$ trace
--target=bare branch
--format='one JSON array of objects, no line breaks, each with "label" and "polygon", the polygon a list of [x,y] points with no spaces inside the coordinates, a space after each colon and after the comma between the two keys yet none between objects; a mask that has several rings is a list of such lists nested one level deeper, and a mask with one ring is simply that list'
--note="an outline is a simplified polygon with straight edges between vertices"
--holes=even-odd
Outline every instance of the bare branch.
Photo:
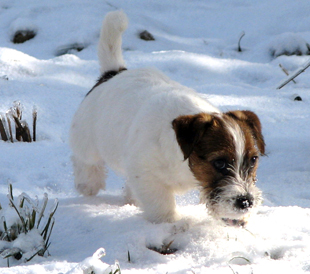
[{"label": "bare branch", "polygon": [[242,31],[239,38],[238,45],[238,52],[242,52],[241,45],[241,39],[245,36],[245,32],[243,31]]},{"label": "bare branch", "polygon": [[[287,70],[281,65],[283,64],[279,64],[279,66],[286,75],[289,76],[289,74]],[[292,80],[296,85],[296,82],[293,78]]]},{"label": "bare branch", "polygon": [[298,76],[306,70],[310,65],[310,59],[304,66],[293,74],[279,86],[278,85],[277,89],[281,89],[283,87]]}]

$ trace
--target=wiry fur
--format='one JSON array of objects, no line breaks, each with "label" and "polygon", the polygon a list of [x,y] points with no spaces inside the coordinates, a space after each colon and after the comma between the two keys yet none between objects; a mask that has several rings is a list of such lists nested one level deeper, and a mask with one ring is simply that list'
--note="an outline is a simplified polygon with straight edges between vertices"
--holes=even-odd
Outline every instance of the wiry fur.
[{"label": "wiry fur", "polygon": [[[121,52],[121,35],[127,26],[127,17],[122,11],[108,13],[104,21],[100,37],[98,53],[102,74],[113,71],[113,77],[97,83],[81,104],[73,119],[70,134],[70,143],[73,153],[76,187],[83,195],[93,195],[105,187],[105,164],[127,177],[126,185],[128,200],[134,200],[142,209],[146,218],[153,222],[173,222],[180,218],[176,208],[175,195],[196,187],[200,188],[211,214],[220,219],[243,220],[258,205],[261,198],[260,192],[255,185],[256,180],[257,158],[259,154],[263,154],[265,146],[261,132],[261,125],[256,115],[249,111],[239,111],[222,113],[193,90],[173,81],[157,70],[148,68],[122,71],[125,65]],[[225,170],[217,167],[224,163]]]}]

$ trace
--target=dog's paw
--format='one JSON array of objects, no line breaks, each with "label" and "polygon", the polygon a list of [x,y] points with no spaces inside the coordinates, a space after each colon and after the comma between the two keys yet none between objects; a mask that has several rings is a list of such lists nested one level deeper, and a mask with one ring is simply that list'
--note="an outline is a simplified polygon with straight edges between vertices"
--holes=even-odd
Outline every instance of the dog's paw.
[{"label": "dog's paw", "polygon": [[125,203],[130,205],[139,206],[137,201],[134,198],[132,194],[132,192],[127,184],[123,190],[124,195],[125,199]]},{"label": "dog's paw", "polygon": [[144,217],[149,221],[152,223],[174,223],[178,221],[182,218],[180,213],[178,211],[174,210],[171,210],[167,212],[155,212],[145,211],[144,213]]},{"label": "dog's paw", "polygon": [[85,196],[92,196],[97,195],[99,191],[102,188],[98,185],[94,184],[78,184],[77,186],[76,184],[76,189],[77,189],[79,193]]},{"label": "dog's paw", "polygon": [[171,234],[174,235],[186,232],[187,231],[188,231],[190,226],[188,221],[186,219],[182,219],[178,221],[172,226],[171,230]]}]

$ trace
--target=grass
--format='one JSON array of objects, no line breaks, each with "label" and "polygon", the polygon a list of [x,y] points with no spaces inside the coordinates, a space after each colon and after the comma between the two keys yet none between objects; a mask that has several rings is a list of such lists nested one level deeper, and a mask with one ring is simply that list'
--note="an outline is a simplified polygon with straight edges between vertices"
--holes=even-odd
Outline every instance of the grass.
[{"label": "grass", "polygon": [[[31,134],[30,129],[27,122],[22,119],[23,107],[19,101],[15,101],[12,107],[7,111],[5,115],[0,113],[0,136],[3,141],[9,141],[13,143],[15,141],[29,142],[36,141],[36,132],[37,116],[37,112],[36,108],[33,108],[32,118],[32,137]],[[15,124],[15,127],[11,126]],[[14,136],[13,132],[15,134],[15,138]]]},{"label": "grass", "polygon": [[[12,219],[12,211],[4,210],[0,204],[0,212],[2,227],[0,225],[0,255],[3,259],[7,259],[9,264],[9,258],[14,257],[17,261],[23,258],[23,262],[27,262],[37,255],[42,256],[46,253],[50,244],[50,239],[55,221],[54,215],[58,206],[58,200],[56,199],[49,213],[45,214],[45,210],[48,202],[48,197],[46,192],[41,203],[36,199],[36,200],[31,199],[26,193],[23,193],[14,200],[13,193],[13,189],[10,183],[7,196],[9,201],[8,205],[16,215],[16,221],[9,225],[6,220],[7,218]],[[23,240],[32,242],[32,244],[28,244],[26,248],[24,244],[22,244]],[[6,216],[7,212],[11,212],[9,216]]]}]

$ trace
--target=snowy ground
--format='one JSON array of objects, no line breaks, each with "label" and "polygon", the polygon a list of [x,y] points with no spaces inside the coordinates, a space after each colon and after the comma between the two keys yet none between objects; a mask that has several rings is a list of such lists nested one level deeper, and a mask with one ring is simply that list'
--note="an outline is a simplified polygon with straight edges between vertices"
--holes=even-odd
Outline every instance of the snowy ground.
[{"label": "snowy ground", "polygon": [[[310,56],[273,56],[299,49],[303,54],[307,51],[306,42],[310,42],[310,6],[308,0],[294,1],[269,0],[253,1],[240,0],[178,1],[150,0],[146,1],[130,0],[88,1],[48,0],[0,0],[0,112],[5,113],[16,99],[24,105],[24,118],[30,121],[33,105],[38,109],[38,141],[34,143],[9,143],[0,141],[0,204],[7,206],[7,183],[12,182],[15,196],[25,191],[29,196],[42,198],[45,191],[50,199],[59,198],[60,204],[56,214],[56,221],[47,258],[37,257],[26,264],[5,269],[6,260],[0,261],[0,273],[67,273],[101,247],[105,247],[107,255],[102,260],[111,265],[118,259],[123,273],[265,273],[310,273],[310,122],[310,69],[280,90],[275,88],[287,78],[279,67],[280,62],[291,74],[309,61]],[[264,204],[252,219],[246,230],[224,227],[214,223],[207,213],[203,205],[198,205],[197,193],[193,192],[178,198],[180,208],[189,227],[186,231],[177,230],[185,223],[153,225],[144,220],[138,208],[124,204],[122,193],[123,180],[111,172],[107,190],[97,197],[85,198],[78,195],[73,186],[73,177],[68,144],[68,130],[72,116],[86,93],[92,86],[99,75],[96,48],[102,19],[107,12],[122,8],[130,18],[130,25],[124,36],[124,55],[128,68],[154,66],[165,72],[171,78],[195,89],[224,111],[231,109],[249,109],[255,111],[261,119],[267,148],[267,157],[262,158],[258,174],[258,185],[264,193]],[[32,29],[38,33],[35,38],[22,44],[13,44],[11,40],[13,33],[21,28]],[[150,245],[157,246],[171,241],[178,250],[175,254],[164,256],[145,248]],[[156,41],[146,42],[139,39],[137,33],[145,28],[155,36]],[[56,57],[62,50],[73,44],[79,44],[87,48]],[[245,34],[241,42],[242,52],[237,52],[237,42],[243,30]],[[294,101],[295,93],[304,100]],[[128,263],[128,251],[132,260]]]}]

